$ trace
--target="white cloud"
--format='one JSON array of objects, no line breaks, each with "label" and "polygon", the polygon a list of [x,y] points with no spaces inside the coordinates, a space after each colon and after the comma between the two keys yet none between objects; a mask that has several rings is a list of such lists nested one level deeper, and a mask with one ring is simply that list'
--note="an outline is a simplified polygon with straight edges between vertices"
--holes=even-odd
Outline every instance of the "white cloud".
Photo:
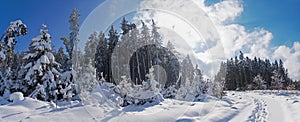
[{"label": "white cloud", "polygon": [[290,55],[291,49],[289,47],[285,46],[279,46],[275,51],[273,55],[273,58],[284,58],[285,59],[289,57]]},{"label": "white cloud", "polygon": [[[202,6],[203,8],[207,13],[213,20],[214,22],[221,23],[226,23],[226,22],[235,20],[237,16],[238,16],[242,13],[243,9],[241,2],[242,1],[236,0],[225,0],[210,6]],[[202,5],[204,5],[203,3]],[[203,2],[204,4],[204,1]]]},{"label": "white cloud", "polygon": [[289,76],[294,79],[300,79],[300,48],[300,43],[298,42],[294,42],[293,47],[291,48],[283,45],[276,48],[275,52],[273,54],[273,58],[276,59],[283,59],[284,67],[288,69],[289,71]]},{"label": "white cloud", "polygon": [[[293,47],[291,48],[285,46],[271,47],[270,44],[273,37],[272,33],[262,27],[255,28],[251,31],[247,30],[243,25],[235,24],[235,20],[243,11],[242,1],[238,0],[225,0],[209,6],[204,5],[204,0],[197,0],[192,1],[199,7],[192,7],[190,3],[185,0],[180,0],[179,2],[175,2],[162,0],[157,0],[155,1],[147,1],[142,3],[139,7],[147,7],[164,9],[169,11],[174,9],[185,12],[185,14],[180,14],[178,15],[186,19],[190,22],[188,23],[196,26],[185,25],[186,21],[182,21],[176,20],[177,15],[172,17],[157,13],[152,15],[153,18],[158,21],[163,21],[159,26],[164,26],[166,25],[175,27],[177,32],[186,42],[190,44],[190,47],[186,46],[184,47],[195,49],[192,53],[197,58],[206,64],[211,66],[206,68],[207,73],[216,73],[217,68],[210,63],[218,63],[222,60],[238,55],[240,50],[244,51],[245,55],[251,58],[256,57],[267,58],[275,60],[275,59],[282,58],[284,62],[284,66],[289,69],[290,76],[295,79],[300,79],[300,60],[300,43],[295,42]],[[199,36],[197,36],[197,28],[200,33],[201,41],[205,42],[207,47],[204,49],[197,43]],[[207,30],[210,28],[214,28],[217,30],[217,34],[210,34],[215,31]],[[213,27],[203,18],[208,18],[213,23]],[[182,51],[183,45],[177,45]],[[191,49],[184,49],[190,54]],[[196,10],[193,9],[201,9],[202,13]],[[187,31],[193,32],[188,35],[186,33]],[[202,22],[201,27],[196,25]],[[194,27],[196,30],[187,30]],[[175,37],[168,34],[169,38]],[[182,16],[183,15],[189,15],[187,16]],[[209,25],[211,26],[204,26]]]},{"label": "white cloud", "polygon": [[[300,43],[296,41],[292,47],[283,46],[273,47],[270,46],[273,37],[272,33],[262,27],[255,28],[252,31],[248,30],[242,25],[234,23],[236,19],[243,11],[243,2],[240,0],[224,0],[209,6],[204,5],[204,0],[178,0],[175,2],[172,0],[133,0],[129,2],[128,0],[114,0],[122,4],[114,4],[113,0],[111,1],[98,6],[88,17],[85,21],[82,27],[81,32],[82,37],[87,36],[87,33],[97,30],[103,30],[109,26],[111,22],[124,15],[137,10],[142,10],[134,18],[134,20],[144,20],[149,23],[151,18],[156,21],[158,26],[163,29],[158,30],[164,34],[164,41],[174,41],[175,45],[179,51],[185,54],[190,54],[194,60],[204,67],[203,71],[205,71],[206,75],[211,76],[217,72],[220,61],[221,61],[239,54],[238,52],[242,50],[245,54],[251,58],[255,56],[263,58],[277,59],[282,58],[284,62],[284,66],[289,69],[289,75],[295,79],[300,79],[300,58]],[[95,27],[95,23],[100,23],[101,25]],[[111,4],[111,6],[106,6],[107,4]],[[109,16],[105,14],[110,13]]]},{"label": "white cloud", "polygon": [[265,58],[267,58],[269,54],[269,43],[272,39],[273,38],[272,33],[268,32],[268,31],[261,28],[257,28],[252,31],[248,31],[243,25],[235,24],[234,21],[243,11],[243,9],[242,2],[238,0],[225,0],[210,6],[203,6],[203,8],[207,13],[215,25],[217,29],[219,32],[222,44],[223,44],[225,56],[227,58],[232,57],[239,54],[238,52],[241,50],[245,52],[246,52],[246,56],[252,57],[257,56]]},{"label": "white cloud", "polygon": [[300,49],[300,42],[295,42],[293,47],[294,47],[295,52],[296,51],[299,51]]},{"label": "white cloud", "polygon": [[246,56],[252,58],[255,56],[263,58],[268,58],[274,60],[281,58],[284,62],[284,66],[289,70],[289,76],[293,79],[300,79],[300,42],[295,42],[292,48],[283,45],[278,47],[271,47],[270,44],[273,37],[272,33],[262,28],[256,28],[252,31],[247,31],[243,25],[233,24],[236,17],[238,17],[241,13],[243,11],[242,6],[240,1],[233,0],[231,1],[223,1],[214,5],[210,6],[206,9],[212,20],[216,25],[219,31],[221,40],[224,47],[226,57],[231,57],[235,55],[240,50],[244,51]]}]

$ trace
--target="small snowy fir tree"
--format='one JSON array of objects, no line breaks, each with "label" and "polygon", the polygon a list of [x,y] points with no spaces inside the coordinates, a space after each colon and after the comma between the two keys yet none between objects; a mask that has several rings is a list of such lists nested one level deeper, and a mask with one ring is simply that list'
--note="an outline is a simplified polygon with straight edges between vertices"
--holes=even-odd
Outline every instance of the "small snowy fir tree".
[{"label": "small snowy fir tree", "polygon": [[191,95],[192,93],[195,97],[194,101],[201,101],[203,97],[204,94],[207,94],[209,85],[208,86],[208,82],[205,82],[202,77],[202,73],[201,72],[199,68],[198,70],[198,66],[197,64],[194,70],[194,76],[191,86],[192,91]]},{"label": "small snowy fir tree", "polygon": [[194,68],[190,58],[188,54],[183,60],[181,63],[181,68],[182,66],[181,73],[181,77],[180,77],[182,81],[181,80],[180,87],[175,97],[175,98],[180,100],[193,101],[194,99],[194,95],[192,94],[194,91],[195,86],[192,86],[194,78]]},{"label": "small snowy fir tree", "polygon": [[77,91],[80,97],[80,99],[84,101],[86,99],[85,97],[91,93],[95,87],[99,85],[96,79],[96,70],[94,66],[92,66],[91,61],[90,63],[84,64],[84,66],[77,74],[77,79],[75,80],[76,82]]},{"label": "small snowy fir tree", "polygon": [[75,95],[76,91],[75,88],[75,84],[73,84],[74,74],[75,73],[71,71],[67,71],[63,73],[61,78],[58,84],[58,90],[57,88],[58,92],[57,99],[60,100],[67,101],[71,100],[71,98]]},{"label": "small snowy fir tree", "polygon": [[192,87],[193,82],[190,82],[190,81],[187,77],[184,83],[186,83],[180,87],[177,93],[175,98],[179,100],[190,101],[194,101],[196,95],[195,92],[195,88],[197,87],[193,86]]},{"label": "small snowy fir tree", "polygon": [[129,82],[128,83],[128,78],[127,80],[126,76],[122,76],[122,78],[121,76],[122,80],[117,87],[119,89],[119,93],[121,97],[125,98],[127,94],[131,93],[132,92],[133,92],[132,84]]},{"label": "small snowy fir tree", "polygon": [[80,98],[83,102],[85,100],[88,95],[92,92],[95,87],[99,85],[97,80],[96,79],[96,75],[95,60],[96,44],[97,38],[97,34],[98,33],[94,32],[90,35],[88,42],[86,43],[85,48],[84,58],[80,63],[82,67],[77,71],[77,77],[76,81],[77,91],[79,92]]},{"label": "small snowy fir tree", "polygon": [[187,79],[185,82],[185,85],[181,85],[181,86],[178,90],[176,96],[175,94],[175,99],[181,100],[185,100],[186,97],[188,92],[187,88],[184,86],[187,86],[187,83],[189,86],[189,82]]},{"label": "small snowy fir tree", "polygon": [[98,83],[96,79],[96,75],[95,60],[95,55],[96,49],[97,43],[96,45],[97,39],[97,33],[95,32],[93,32],[89,37],[84,49],[85,51],[84,56],[79,64],[82,66],[79,71],[78,70],[77,77],[78,77],[76,82],[78,90],[79,93],[86,92],[90,93],[95,87]]},{"label": "small snowy fir tree", "polygon": [[149,74],[145,75],[148,79],[141,84],[143,85],[132,85],[130,82],[129,84],[127,79],[123,77],[123,79],[117,87],[119,93],[122,97],[124,101],[122,106],[124,106],[132,104],[138,105],[142,105],[146,103],[156,102],[160,102],[163,101],[163,97],[160,93],[160,85],[156,80],[155,82],[153,73],[154,69],[153,67],[149,69]]},{"label": "small snowy fir tree", "polygon": [[55,59],[52,53],[51,45],[50,34],[48,34],[48,30],[46,29],[46,25],[43,25],[43,27],[40,31],[40,35],[35,38],[33,38],[31,44],[30,42],[29,52],[22,58],[24,59],[26,64],[24,68],[25,68],[25,75],[24,81],[27,87],[24,92],[26,96],[28,96],[42,100],[49,101],[55,100],[56,98],[57,83],[59,78],[61,74],[56,69],[59,65],[55,60]]},{"label": "small snowy fir tree", "polygon": [[130,94],[130,96],[134,96],[134,104],[139,105],[146,104],[144,103],[151,102],[161,102],[163,100],[163,96],[160,93],[160,86],[159,82],[158,82],[153,78],[155,77],[153,71],[154,73],[154,69],[152,66],[149,70],[149,74],[146,74],[147,80],[147,81],[142,82],[142,86],[141,87],[137,87],[136,85],[135,93]]},{"label": "small snowy fir tree", "polygon": [[255,88],[257,90],[265,90],[267,86],[266,87],[266,82],[264,81],[260,75],[258,75],[254,77],[253,82],[255,85],[254,89]]},{"label": "small snowy fir tree", "polygon": [[271,77],[272,79],[271,86],[273,89],[274,90],[282,90],[283,86],[283,84],[282,84],[284,81],[283,76],[281,76],[279,72],[276,70],[273,71],[273,76]]},{"label": "small snowy fir tree", "polygon": [[134,92],[134,90],[132,86],[134,85],[129,82],[129,79],[126,78],[126,76],[123,76],[120,78],[122,78],[121,82],[117,85],[117,91],[116,91],[120,96],[123,100],[123,103],[122,101],[121,106],[125,106],[129,105],[131,99],[128,100],[129,96],[128,98],[127,95],[133,92]]},{"label": "small snowy fir tree", "polygon": [[218,80],[213,81],[215,82],[211,82],[209,86],[211,87],[208,89],[211,89],[212,95],[218,98],[222,98],[222,96],[226,93],[223,92],[225,83],[225,79],[221,79],[220,81]]},{"label": "small snowy fir tree", "polygon": [[185,82],[185,84],[181,86],[181,87],[178,91],[177,96],[176,94],[176,99],[188,101],[198,101],[202,99],[202,95],[205,93],[207,93],[208,86],[206,82],[203,81],[202,76],[200,69],[198,69],[198,65],[196,65],[196,69],[195,67],[193,74],[193,78],[191,81],[187,76]]}]

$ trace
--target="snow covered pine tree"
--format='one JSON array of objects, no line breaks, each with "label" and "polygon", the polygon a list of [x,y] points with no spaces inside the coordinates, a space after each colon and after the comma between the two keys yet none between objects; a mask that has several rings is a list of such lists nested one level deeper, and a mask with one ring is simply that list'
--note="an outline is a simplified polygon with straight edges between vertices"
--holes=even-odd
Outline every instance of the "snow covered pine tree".
[{"label": "snow covered pine tree", "polygon": [[25,68],[26,72],[25,76],[24,81],[26,85],[21,89],[23,89],[26,96],[28,96],[42,100],[48,101],[52,101],[57,99],[56,94],[58,81],[61,74],[56,69],[59,65],[55,60],[55,59],[52,53],[51,45],[50,34],[48,34],[47,26],[43,24],[43,28],[40,31],[40,35],[35,38],[33,38],[31,43],[30,44],[29,50],[27,54],[23,59],[24,59],[26,64],[24,68]]},{"label": "snow covered pine tree", "polygon": [[1,59],[0,68],[0,96],[8,97],[10,93],[11,92],[15,91],[16,87],[15,80],[12,80],[15,78],[15,74],[18,67],[18,66],[13,63],[16,63],[17,61],[16,57],[17,57],[16,53],[14,51],[14,46],[16,43],[17,42],[15,38],[22,35],[26,35],[27,33],[27,26],[20,20],[16,20],[18,21],[11,22],[9,26],[4,33],[1,38],[0,41],[3,39],[4,43],[1,42],[0,44],[0,61]]}]

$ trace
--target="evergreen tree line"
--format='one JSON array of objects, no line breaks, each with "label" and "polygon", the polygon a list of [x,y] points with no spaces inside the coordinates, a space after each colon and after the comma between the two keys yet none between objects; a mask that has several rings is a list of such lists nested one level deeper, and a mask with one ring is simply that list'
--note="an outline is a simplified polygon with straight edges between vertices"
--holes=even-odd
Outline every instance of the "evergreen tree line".
[{"label": "evergreen tree line", "polygon": [[[21,92],[26,96],[46,101],[58,101],[80,99],[85,93],[89,93],[98,85],[104,82],[116,84],[121,81],[121,77],[129,74],[132,84],[139,85],[148,80],[145,74],[149,74],[149,69],[155,65],[159,65],[166,70],[166,82],[160,91],[165,97],[174,98],[174,94],[180,86],[180,98],[185,98],[187,94],[190,94],[189,98],[198,96],[208,90],[208,81],[203,81],[201,72],[198,66],[194,67],[188,54],[184,59],[178,60],[178,53],[170,41],[167,43],[166,47],[162,47],[162,38],[158,31],[159,27],[158,28],[153,20],[150,28],[141,20],[142,28],[137,28],[135,24],[130,23],[124,18],[121,23],[121,29],[122,33],[118,33],[112,25],[107,34],[103,32],[98,33],[94,32],[89,36],[83,52],[78,49],[79,22],[78,21],[80,15],[77,9],[74,9],[70,16],[69,22],[70,24],[70,32],[69,37],[61,37],[65,47],[61,47],[56,51],[51,44],[51,36],[48,31],[47,26],[43,25],[38,36],[32,39],[28,50],[18,53],[14,53],[14,45],[18,44],[16,40],[18,36],[23,36],[27,34],[27,26],[20,21],[12,22],[1,38],[0,56],[1,60],[0,85],[0,96],[8,98],[11,93],[16,92]],[[158,70],[154,75],[158,81],[162,73]],[[191,88],[189,84],[193,84],[193,92],[181,92]],[[63,52],[65,48],[67,53]]]},{"label": "evergreen tree line", "polygon": [[[135,24],[130,23],[124,18],[123,18],[120,29],[123,33],[118,33],[111,25],[107,38],[103,32],[98,33],[98,37],[96,32],[91,34],[86,48],[90,49],[94,48],[96,53],[94,57],[95,59],[95,66],[97,71],[97,75],[98,79],[104,78],[108,82],[116,84],[120,80],[121,76],[125,76],[130,77],[133,83],[137,85],[141,83],[146,80],[146,74],[148,74],[151,67],[155,65],[159,65],[166,70],[167,80],[166,86],[174,85],[179,78],[180,63],[177,58],[175,49],[171,42],[168,42],[167,48],[162,46],[162,41],[161,36],[158,32],[158,28],[153,20],[152,21],[151,29],[141,20],[142,27],[139,29],[137,29]],[[158,78],[160,71],[155,74]],[[91,52],[90,57],[92,57],[94,52]],[[98,45],[96,48],[94,47],[90,47],[94,45]]]},{"label": "evergreen tree line", "polygon": [[51,45],[51,36],[48,31],[47,26],[43,24],[39,34],[31,40],[28,50],[26,50],[20,53],[14,53],[14,47],[17,43],[17,36],[23,36],[27,34],[27,26],[20,20],[15,21],[10,23],[10,24],[1,38],[0,57],[1,57],[0,78],[0,96],[4,98],[4,99],[8,99],[9,95],[14,92],[21,92],[27,97],[38,98],[36,99],[47,101],[70,100],[76,95],[78,95],[78,89],[75,83],[74,79],[75,76],[72,70],[72,65],[71,56],[73,51],[71,51],[70,47],[74,47],[74,42],[78,41],[77,37],[79,29],[78,30],[79,25],[78,22],[79,14],[77,9],[74,9],[70,17],[70,38],[63,37],[64,43],[66,47],[67,51],[69,55],[65,54],[62,47],[59,48],[58,51],[53,50],[53,45]]},{"label": "evergreen tree line", "polygon": [[[23,92],[24,95],[43,100],[52,100],[57,99],[58,94],[66,94],[62,89],[58,89],[58,87],[65,86],[64,82],[60,81],[61,74],[58,68],[59,68],[60,64],[56,62],[54,55],[58,53],[53,52],[51,45],[50,35],[45,24],[40,31],[40,35],[32,39],[32,40],[29,46],[29,50],[25,51],[20,54],[15,53],[13,48],[16,43],[15,39],[18,35],[17,31],[21,32],[22,28],[18,29],[15,25],[22,22],[18,20],[19,21],[12,22],[6,31],[4,37],[4,41],[1,51],[3,53],[2,57],[0,79],[1,79],[0,86],[0,96],[8,97],[10,93],[15,92]],[[23,30],[28,30],[24,28]],[[23,34],[24,36],[27,32]]]},{"label": "evergreen tree line", "polygon": [[239,57],[235,56],[235,58],[228,59],[226,62],[222,62],[218,73],[215,78],[215,81],[221,81],[225,82],[225,89],[230,90],[266,90],[264,89],[273,90],[291,90],[300,89],[300,83],[292,80],[288,76],[288,69],[284,68],[282,60],[276,60],[272,62],[268,59],[263,60],[263,59],[255,57],[252,60],[248,57],[245,58],[243,52],[240,51]]},{"label": "evergreen tree line", "polygon": [[[130,78],[131,82],[135,85],[139,85],[143,83],[143,81],[147,81],[147,74],[149,74],[149,69],[154,66],[158,65],[166,71],[166,75],[162,75],[162,71],[158,70],[154,73],[155,79],[159,81],[165,78],[166,80],[162,87],[164,89],[168,89],[169,87],[173,87],[178,88],[183,86],[188,79],[191,83],[196,78],[194,77],[199,77],[197,81],[202,81],[202,74],[198,66],[194,67],[191,60],[189,54],[183,59],[178,59],[180,54],[176,51],[174,46],[170,40],[164,48],[161,36],[158,31],[159,27],[157,27],[153,19],[151,22],[151,28],[141,20],[141,28],[137,28],[135,23],[130,23],[123,17],[120,27],[121,32],[118,33],[114,26],[111,26],[106,37],[105,32],[99,32],[99,35],[95,32],[90,34],[88,42],[86,43],[84,59],[91,59],[95,61],[93,65],[96,68],[97,80],[104,80],[109,83],[118,84],[118,82],[122,81],[121,77],[124,76]],[[90,61],[84,60],[85,64]]]}]

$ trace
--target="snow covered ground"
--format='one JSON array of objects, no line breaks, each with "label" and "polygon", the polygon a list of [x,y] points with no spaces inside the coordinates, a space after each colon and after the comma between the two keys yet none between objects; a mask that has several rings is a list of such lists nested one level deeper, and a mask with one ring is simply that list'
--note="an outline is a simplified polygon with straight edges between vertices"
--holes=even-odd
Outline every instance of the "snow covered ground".
[{"label": "snow covered ground", "polygon": [[122,108],[114,107],[109,103],[98,105],[84,105],[74,102],[68,105],[60,106],[56,108],[54,104],[43,102],[29,98],[19,101],[0,106],[0,121],[57,121],[115,121],[120,121],[124,122],[129,121],[158,121],[171,122],[178,121],[176,122],[207,121],[212,121],[225,122],[229,121],[236,122],[248,121],[253,122],[261,122],[265,121],[270,122],[300,122],[300,96],[295,94],[282,94],[284,93],[275,94],[268,91],[255,91],[237,92],[229,91],[225,97],[221,101],[212,97],[207,97],[206,102],[190,102],[167,99],[160,103],[147,104],[142,106],[129,106]]}]

